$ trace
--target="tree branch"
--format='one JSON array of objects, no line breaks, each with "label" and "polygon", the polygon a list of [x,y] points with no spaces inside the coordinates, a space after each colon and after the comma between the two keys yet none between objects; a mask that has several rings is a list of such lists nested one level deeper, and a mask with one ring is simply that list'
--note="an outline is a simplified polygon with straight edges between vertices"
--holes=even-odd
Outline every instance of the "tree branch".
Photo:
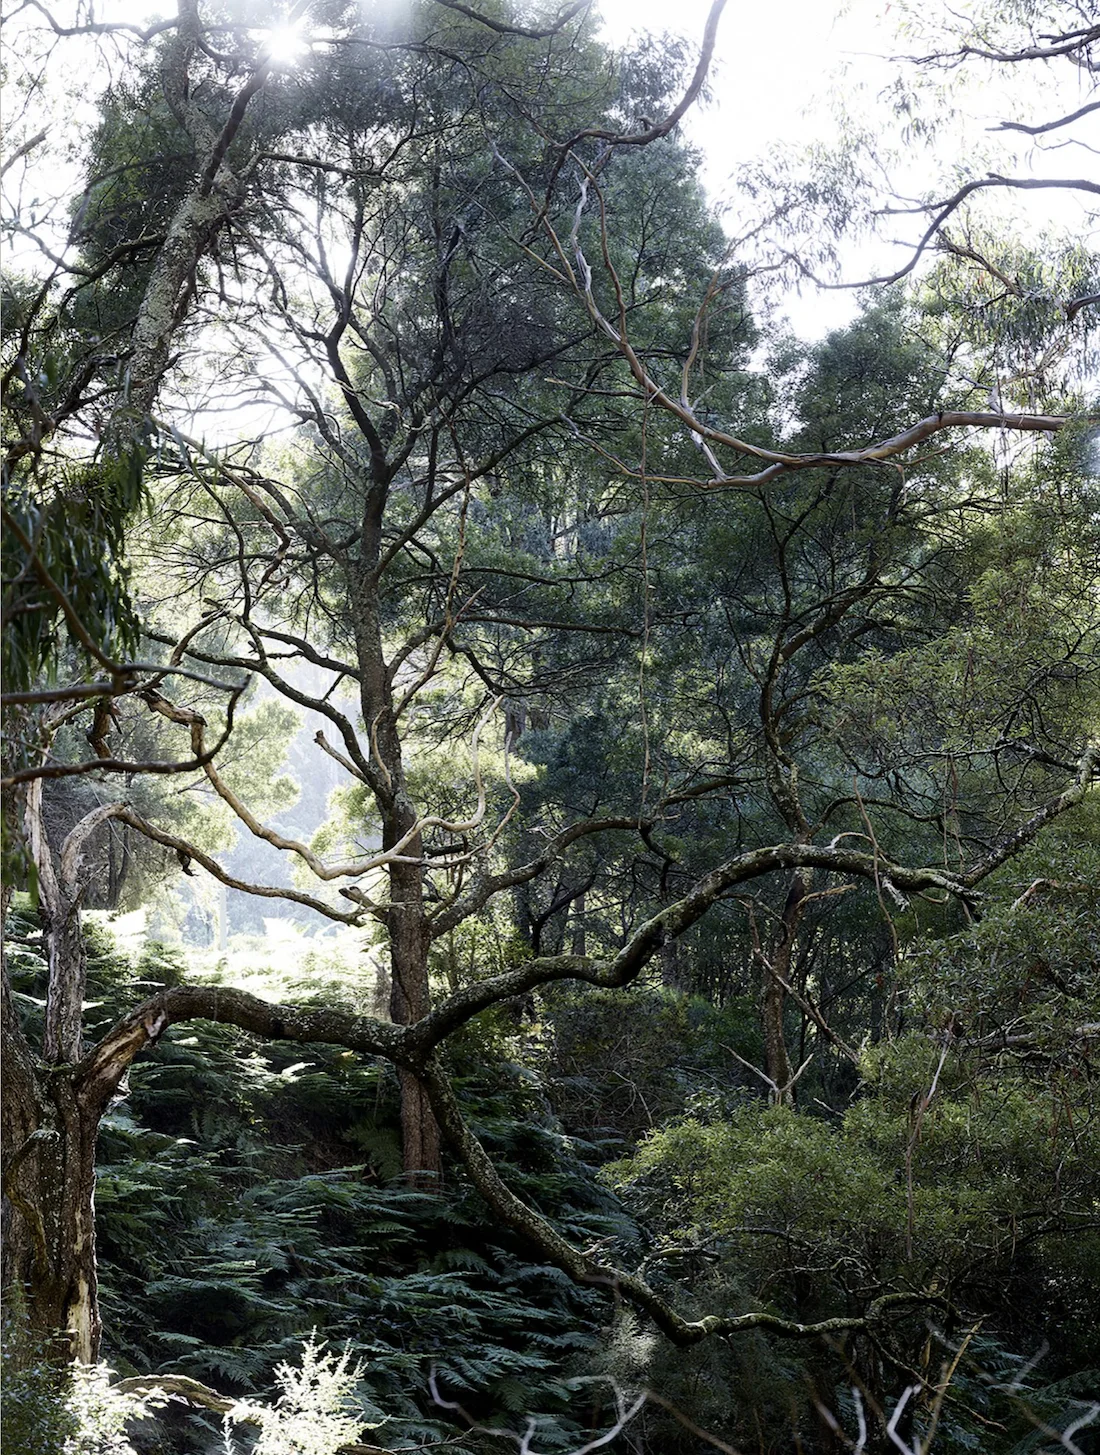
[{"label": "tree branch", "polygon": [[973,887],[1030,843],[1046,824],[1081,802],[1089,790],[1100,777],[1100,741],[1090,745],[1078,763],[1078,772],[1074,782],[1035,813],[1015,832],[1007,836],[975,867],[959,877],[959,883],[968,888]]},{"label": "tree branch", "polygon": [[[469,985],[454,993],[415,1027],[418,1043],[425,1055],[461,1025],[491,1005],[559,980],[572,979],[604,988],[620,988],[632,982],[662,945],[684,933],[735,885],[781,870],[812,868],[870,880],[888,879],[896,889],[912,891],[934,888],[965,899],[974,895],[968,879],[931,867],[915,868],[888,862],[880,856],[830,846],[790,843],[745,852],[699,879],[686,895],[643,923],[615,955],[600,962],[584,956],[565,955],[528,961],[517,968]],[[497,875],[494,880],[502,888],[526,879]],[[457,923],[455,905],[441,922]],[[588,824],[580,829],[594,831]]]},{"label": "tree branch", "polygon": [[693,76],[681,100],[662,121],[645,126],[641,132],[623,134],[597,128],[587,129],[577,133],[560,146],[566,153],[584,139],[605,140],[617,146],[645,146],[669,134],[696,101],[705,83],[713,54],[719,23],[727,0],[712,0],[705,27],[699,59]]},{"label": "tree branch", "polygon": [[326,1008],[306,1008],[267,1002],[244,991],[211,986],[181,986],[167,989],[143,1002],[114,1025],[99,1042],[75,1067],[74,1082],[84,1100],[94,1105],[105,1105],[134,1058],[157,1041],[169,1025],[200,1018],[234,1026],[269,1040],[338,1045],[368,1056],[381,1056],[397,1065],[409,1065],[410,1029],[367,1016]]},{"label": "tree branch", "polygon": [[378,908],[359,891],[354,896],[361,907],[353,911],[342,911],[305,893],[293,889],[257,884],[241,880],[230,874],[213,858],[188,841],[154,826],[128,807],[121,806],[115,817],[126,823],[149,839],[175,851],[184,860],[197,862],[222,884],[254,896],[286,900],[303,905],[331,920],[353,926],[360,926],[366,913],[373,912]]},{"label": "tree branch", "polygon": [[1070,114],[1049,122],[1033,125],[1009,121],[1003,121],[990,130],[1012,130],[1035,136],[1059,129],[1076,121],[1088,114],[1100,109],[1100,101],[1095,101],[1086,104]]},{"label": "tree branch", "polygon": [[894,1293],[876,1299],[862,1316],[843,1316],[806,1324],[761,1311],[731,1317],[711,1315],[695,1321],[684,1319],[643,1279],[578,1251],[544,1218],[515,1195],[500,1178],[487,1153],[462,1116],[453,1089],[434,1055],[424,1066],[421,1073],[442,1132],[461,1159],[479,1193],[497,1216],[579,1284],[602,1286],[646,1313],[675,1345],[686,1348],[712,1336],[728,1336],[760,1329],[793,1339],[824,1338],[842,1333],[863,1332],[882,1320],[889,1310],[942,1302],[937,1296],[918,1293]]},{"label": "tree branch", "polygon": [[531,39],[545,39],[553,37],[571,20],[591,7],[593,0],[576,0],[547,27],[538,29],[508,24],[484,14],[456,0],[436,0],[437,4],[461,14],[502,35],[515,35]]},{"label": "tree branch", "polygon": [[[919,421],[898,434],[851,451],[793,454],[759,446],[705,423],[681,399],[673,397],[655,381],[620,324],[617,328],[604,314],[595,297],[592,268],[580,244],[579,229],[588,189],[596,180],[586,168],[570,240],[577,266],[569,269],[570,282],[596,327],[616,346],[648,400],[680,422],[696,437],[768,464],[758,474],[742,476],[724,475],[706,482],[707,488],[760,487],[791,471],[832,467],[853,467],[886,463],[946,429],[964,427],[974,429],[1004,429],[1023,432],[1057,432],[1070,421],[1070,416],[953,411],[941,411]],[[993,182],[969,184],[944,208],[920,245],[922,251],[941,222],[969,191]],[[601,196],[600,234],[605,263],[617,288],[619,284],[609,260],[606,220]],[[563,262],[567,252],[549,219],[540,215],[540,222]],[[915,266],[915,259],[893,278],[875,279],[870,282],[894,282]],[[1088,188],[1100,194],[1100,184],[1087,183]],[[999,184],[1015,186],[1003,178]],[[1044,182],[1036,185],[1070,185]]]}]

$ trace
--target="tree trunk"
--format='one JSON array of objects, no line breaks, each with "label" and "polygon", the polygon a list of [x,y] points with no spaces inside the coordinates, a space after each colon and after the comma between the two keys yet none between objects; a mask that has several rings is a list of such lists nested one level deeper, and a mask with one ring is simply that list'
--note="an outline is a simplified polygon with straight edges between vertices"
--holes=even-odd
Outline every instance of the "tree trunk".
[{"label": "tree trunk", "polygon": [[784,1017],[787,994],[783,984],[789,982],[794,946],[807,887],[804,874],[796,873],[792,879],[776,940],[768,957],[762,957],[761,1015],[764,1045],[764,1071],[775,1087],[773,1098],[778,1104],[794,1105],[794,1072],[785,1038]]},{"label": "tree trunk", "polygon": [[8,988],[5,982],[3,1040],[3,1255],[2,1282],[5,1306],[32,1335],[54,1346],[60,1358],[96,1362],[100,1337],[95,1256],[94,1203],[95,1152],[101,1106],[89,1104],[74,1084],[72,1066],[37,1068],[17,1024]]},{"label": "tree trunk", "polygon": [[216,888],[215,935],[216,942],[215,947],[220,954],[225,954],[228,950],[228,904],[227,889],[224,883],[218,883]]},{"label": "tree trunk", "polygon": [[794,1093],[791,1084],[794,1073],[785,1041],[784,1028],[785,993],[773,975],[765,968],[761,1007],[764,1047],[764,1071],[775,1087],[773,1098],[779,1104],[793,1105]]},{"label": "tree trunk", "polygon": [[587,952],[586,917],[586,896],[583,891],[575,897],[573,902],[571,936],[571,954],[583,957]]},{"label": "tree trunk", "polygon": [[117,805],[94,809],[72,829],[56,855],[48,842],[42,811],[42,780],[28,787],[24,808],[25,835],[38,873],[39,910],[44,930],[49,967],[45,1028],[40,1063],[35,1059],[19,1025],[5,972],[3,979],[3,1208],[4,1238],[2,1281],[5,1300],[32,1333],[52,1342],[68,1357],[91,1363],[97,1358],[100,1334],[95,1259],[94,1198],[95,1154],[100,1115],[116,1083],[106,1080],[87,1087],[79,1078],[86,968],[80,909],[83,893],[83,852],[93,831],[117,813]]},{"label": "tree trunk", "polygon": [[530,884],[524,883],[513,888],[511,897],[513,909],[512,919],[517,935],[524,946],[533,956],[539,953],[533,920]]},{"label": "tree trunk", "polygon": [[[390,870],[391,906],[388,914],[392,972],[390,1015],[396,1025],[410,1025],[423,1018],[430,1009],[428,957],[428,926],[423,912],[422,871],[419,865],[393,865]],[[403,1164],[406,1175],[415,1181],[436,1181],[442,1170],[439,1129],[425,1089],[416,1072],[402,1068],[398,1073],[401,1096]],[[419,840],[409,845],[410,855],[419,853]]]},{"label": "tree trunk", "polygon": [[[360,671],[360,704],[364,722],[368,725],[376,780],[371,785],[383,821],[382,849],[400,849],[401,862],[391,862],[388,867],[390,905],[386,915],[392,974],[390,1013],[395,1025],[409,1025],[424,1017],[430,1009],[428,957],[430,938],[424,895],[423,844],[415,827],[420,819],[407,791],[400,734],[394,708],[393,685],[385,659],[379,610],[378,583],[373,569],[379,555],[386,486],[380,478],[369,491],[362,540],[362,559],[351,573],[349,584],[356,612],[356,650]],[[439,1130],[425,1089],[415,1071],[400,1068],[403,1167],[407,1178],[436,1183],[442,1170]]]}]

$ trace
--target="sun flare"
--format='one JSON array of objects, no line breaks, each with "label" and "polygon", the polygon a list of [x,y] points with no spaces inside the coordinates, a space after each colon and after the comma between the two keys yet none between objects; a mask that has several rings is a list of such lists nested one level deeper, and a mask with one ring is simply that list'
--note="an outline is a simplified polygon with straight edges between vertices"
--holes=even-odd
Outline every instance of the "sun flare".
[{"label": "sun flare", "polygon": [[272,62],[277,65],[286,66],[297,64],[307,51],[308,45],[301,32],[300,24],[284,24],[272,28],[267,34],[267,48]]}]

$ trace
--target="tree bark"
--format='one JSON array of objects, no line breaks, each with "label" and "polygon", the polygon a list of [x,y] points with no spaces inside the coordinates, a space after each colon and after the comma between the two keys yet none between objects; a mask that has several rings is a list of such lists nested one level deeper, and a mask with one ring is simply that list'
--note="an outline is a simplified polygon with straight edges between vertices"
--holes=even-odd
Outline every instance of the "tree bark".
[{"label": "tree bark", "polygon": [[574,898],[571,919],[571,954],[583,957],[587,953],[586,916],[586,894],[582,892]]},{"label": "tree bark", "polygon": [[96,1362],[101,1334],[97,1298],[94,1213],[95,1150],[101,1107],[88,1104],[74,1083],[72,1066],[37,1069],[17,1023],[6,978],[3,989],[3,1088],[2,1133],[4,1152],[2,1228],[3,1233],[2,1284],[5,1307],[32,1336],[55,1348],[59,1358]]},{"label": "tree bark", "polygon": [[794,1073],[785,1037],[784,1018],[787,994],[783,983],[788,983],[795,941],[807,888],[806,875],[796,872],[792,877],[777,936],[769,956],[762,956],[761,1016],[764,1046],[764,1071],[775,1087],[774,1099],[780,1105],[794,1105]]},{"label": "tree bark", "polygon": [[[409,1026],[423,1019],[431,1009],[428,956],[431,935],[424,898],[423,843],[415,828],[420,818],[406,788],[401,740],[394,708],[393,687],[385,657],[379,611],[378,582],[373,568],[379,557],[385,485],[376,483],[368,497],[362,537],[363,557],[351,581],[356,612],[356,649],[360,673],[361,708],[370,738],[375,778],[371,786],[383,820],[383,850],[401,847],[400,861],[388,865],[390,902],[386,917],[392,972],[390,1015],[396,1026]],[[425,1087],[415,1071],[407,1067],[398,1070],[401,1099],[402,1151],[404,1172],[412,1181],[437,1182],[442,1170],[440,1133]]]},{"label": "tree bark", "polygon": [[[428,926],[423,912],[422,871],[419,865],[392,865],[390,873],[391,903],[388,915],[392,973],[390,1013],[395,1025],[412,1025],[424,1018],[431,1009],[428,962]],[[416,1071],[399,1067],[398,1076],[401,1095],[401,1118],[404,1171],[413,1181],[437,1180],[442,1169],[439,1129],[424,1086]],[[420,852],[418,838],[409,845],[412,855]]]},{"label": "tree bark", "polygon": [[23,804],[26,840],[37,869],[40,913],[48,959],[48,994],[41,1063],[37,1064],[19,1026],[5,972],[3,991],[3,1267],[0,1277],[7,1305],[17,1312],[30,1333],[52,1343],[68,1357],[95,1363],[100,1339],[96,1273],[94,1210],[95,1153],[100,1115],[118,1080],[89,1084],[81,1079],[82,1011],[86,980],[86,955],[81,926],[84,850],[93,831],[115,814],[117,805],[94,809],[73,828],[56,854],[48,842],[42,811],[42,779],[30,784]]}]

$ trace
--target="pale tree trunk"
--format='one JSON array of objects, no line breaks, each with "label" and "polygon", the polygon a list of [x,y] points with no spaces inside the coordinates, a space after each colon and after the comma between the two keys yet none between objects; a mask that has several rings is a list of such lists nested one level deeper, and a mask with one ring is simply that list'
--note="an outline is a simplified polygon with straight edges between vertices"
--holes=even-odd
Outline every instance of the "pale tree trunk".
[{"label": "pale tree trunk", "polygon": [[191,141],[201,165],[196,182],[176,208],[152,268],[131,334],[129,359],[104,438],[111,451],[122,456],[144,440],[181,324],[189,311],[196,270],[224,220],[243,204],[247,188],[226,163],[226,153],[244,118],[250,98],[263,86],[271,64],[263,60],[241,88],[220,129],[205,115],[190,77],[192,58],[201,51],[203,36],[194,0],[186,0],[178,6],[179,23],[161,58],[159,81],[164,98]]},{"label": "pale tree trunk", "polygon": [[216,884],[216,913],[215,932],[216,948],[219,953],[226,953],[228,949],[228,904],[227,889],[224,883]]},{"label": "pale tree trunk", "polygon": [[3,994],[3,1149],[4,1243],[2,1281],[7,1304],[16,1308],[32,1333],[59,1343],[70,1357],[94,1363],[100,1338],[95,1259],[94,1200],[95,1155],[99,1121],[112,1087],[101,1083],[93,1087],[82,1084],[77,1068],[82,1053],[81,1016],[86,981],[86,957],[81,928],[83,851],[92,832],[119,810],[115,804],[94,810],[73,828],[56,856],[48,843],[42,811],[42,781],[37,779],[27,789],[24,816],[27,843],[37,869],[39,901],[49,967],[45,1028],[40,1062],[33,1054],[19,1027],[5,975]]}]

